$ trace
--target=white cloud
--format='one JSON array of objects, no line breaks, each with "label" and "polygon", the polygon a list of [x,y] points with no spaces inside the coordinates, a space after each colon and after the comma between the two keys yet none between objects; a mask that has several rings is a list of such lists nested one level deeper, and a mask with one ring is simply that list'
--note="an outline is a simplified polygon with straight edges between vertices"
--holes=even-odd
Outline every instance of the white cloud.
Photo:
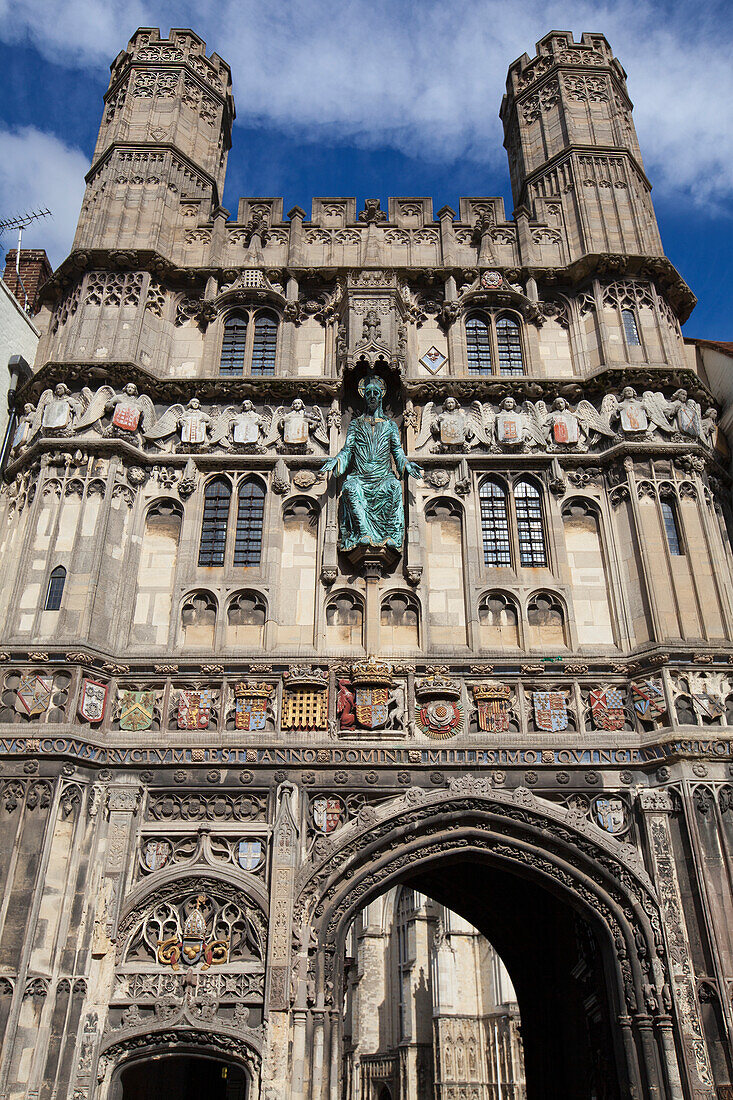
[{"label": "white cloud", "polygon": [[64,64],[106,68],[137,24],[152,26],[192,25],[232,66],[239,121],[291,130],[304,139],[378,147],[387,144],[411,155],[445,161],[468,159],[493,165],[505,164],[498,113],[508,64],[520,53],[533,53],[535,41],[552,28],[604,32],[630,75],[628,88],[636,104],[635,118],[648,173],[662,193],[689,193],[696,202],[722,199],[733,191],[733,129],[729,105],[733,100],[733,69],[722,45],[731,27],[730,9],[724,0],[691,10],[678,0],[641,4],[636,0],[521,0],[461,0],[449,6],[440,0],[284,0],[269,6],[258,0],[126,0],[25,0],[24,5],[0,0],[0,37],[14,42],[29,40],[47,57]]},{"label": "white cloud", "polygon": [[[11,217],[34,209],[49,208],[53,216],[34,223],[23,232],[22,247],[45,248],[53,265],[57,265],[69,251],[75,228],[84,191],[84,176],[89,166],[88,158],[78,149],[66,145],[55,136],[31,127],[10,130],[0,127],[0,147],[4,151],[0,161],[0,207],[4,217]],[[17,247],[17,232],[5,231],[1,237],[3,249]]]}]

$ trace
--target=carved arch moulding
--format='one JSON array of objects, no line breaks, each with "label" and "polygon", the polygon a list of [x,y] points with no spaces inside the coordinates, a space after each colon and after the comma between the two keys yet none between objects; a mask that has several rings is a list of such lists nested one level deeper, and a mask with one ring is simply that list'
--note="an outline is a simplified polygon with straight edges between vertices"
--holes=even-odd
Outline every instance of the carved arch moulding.
[{"label": "carved arch moulding", "polygon": [[[299,874],[293,924],[296,952],[312,930],[311,943],[317,944],[310,981],[316,981],[317,993],[328,1004],[332,998],[336,959],[351,920],[366,903],[398,882],[408,869],[410,874],[449,855],[469,856],[536,881],[605,926],[616,955],[620,999],[631,1013],[644,1003],[644,986],[655,985],[661,1003],[669,984],[657,896],[636,848],[607,838],[599,828],[568,809],[545,802],[524,787],[508,793],[491,787],[488,781],[467,777],[453,782],[449,790],[431,791],[409,788],[404,795],[375,808],[367,827],[358,819],[346,826],[330,844],[318,846]],[[293,967],[303,964],[295,954]]]}]

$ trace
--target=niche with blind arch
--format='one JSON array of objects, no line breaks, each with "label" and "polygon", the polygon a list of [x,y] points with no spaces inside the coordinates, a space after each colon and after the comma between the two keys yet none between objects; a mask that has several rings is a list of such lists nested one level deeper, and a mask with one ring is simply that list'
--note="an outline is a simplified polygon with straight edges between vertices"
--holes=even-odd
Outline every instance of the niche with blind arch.
[{"label": "niche with blind arch", "polygon": [[218,609],[217,600],[211,592],[204,590],[197,590],[184,598],[181,613],[182,643],[185,648],[208,649],[213,649],[215,642],[217,613]]},{"label": "niche with blind arch", "polygon": [[332,595],[326,606],[326,643],[328,647],[338,648],[363,649],[364,602],[358,594],[347,591],[341,591]]},{"label": "niche with blind arch", "polygon": [[264,647],[265,639],[265,626],[267,618],[267,604],[261,593],[251,590],[242,590],[231,598],[227,607],[226,624],[226,645],[248,648],[260,649]]},{"label": "niche with blind arch", "polygon": [[282,645],[300,644],[313,645],[314,639],[315,607],[317,580],[318,531],[320,507],[316,501],[307,497],[294,497],[285,502],[283,509],[283,529],[279,596],[280,608],[278,636]]},{"label": "niche with blind arch", "polygon": [[463,509],[458,502],[450,498],[439,497],[430,501],[425,509],[426,529],[426,560],[428,579],[427,618],[429,630],[429,644],[434,645],[466,645],[466,620],[464,586],[463,529]]},{"label": "niche with blind arch", "polygon": [[534,594],[529,600],[527,606],[528,647],[546,649],[567,647],[567,618],[564,606],[561,600],[555,593],[544,591]]},{"label": "niche with blind arch", "polygon": [[610,586],[603,544],[599,511],[594,503],[584,498],[574,498],[563,504],[562,515],[567,555],[573,594],[573,606],[578,645],[615,645],[615,640],[610,595]]},{"label": "niche with blind arch", "polygon": [[489,591],[480,598],[478,609],[478,641],[481,648],[493,649],[508,648],[518,649],[520,645],[520,636],[519,613],[515,600],[506,593],[499,591]]},{"label": "niche with blind arch", "polygon": [[380,625],[380,648],[392,652],[419,648],[419,634],[420,620],[419,603],[414,595],[401,591],[390,593],[384,597],[381,604]]},{"label": "niche with blind arch", "polygon": [[131,634],[131,643],[163,646],[168,643],[176,570],[183,517],[183,508],[179,502],[170,498],[160,498],[151,503],[145,515],[136,585],[136,595]]}]

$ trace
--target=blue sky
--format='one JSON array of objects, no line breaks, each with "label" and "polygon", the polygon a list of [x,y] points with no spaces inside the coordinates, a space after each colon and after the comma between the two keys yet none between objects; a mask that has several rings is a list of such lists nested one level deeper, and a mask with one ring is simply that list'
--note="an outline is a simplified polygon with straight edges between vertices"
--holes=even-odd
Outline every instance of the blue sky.
[{"label": "blue sky", "polygon": [[[511,212],[510,188],[498,112],[509,63],[551,29],[604,32],[628,73],[635,118],[665,248],[700,300],[684,331],[710,339],[733,340],[731,308],[733,277],[733,105],[733,5],[727,0],[691,6],[676,0],[606,0],[453,0],[284,0],[266,5],[260,0],[202,0],[172,3],[159,0],[0,0],[0,219],[42,204],[55,214],[25,236],[24,245],[45,247],[56,265],[70,248],[111,64],[137,26],[191,26],[232,66],[237,113],[223,204],[236,212],[238,195],[283,195],[285,211],[297,204],[309,210],[312,195],[379,197],[384,208],[389,195],[433,195],[436,212],[446,202],[456,210],[460,195],[503,195]],[[15,240],[5,233],[0,245],[13,248]]]}]

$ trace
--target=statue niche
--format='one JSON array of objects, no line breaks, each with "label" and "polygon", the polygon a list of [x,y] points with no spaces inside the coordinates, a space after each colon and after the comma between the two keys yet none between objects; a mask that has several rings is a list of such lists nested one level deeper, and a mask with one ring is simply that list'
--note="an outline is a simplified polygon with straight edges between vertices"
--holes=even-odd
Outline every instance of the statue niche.
[{"label": "statue niche", "polygon": [[[408,460],[402,447],[396,423],[383,414],[382,405],[387,386],[379,375],[371,374],[360,380],[358,389],[365,402],[365,412],[351,421],[343,448],[323,464],[322,471],[346,476],[341,490],[339,517],[339,548],[348,554],[354,564],[367,560],[385,563],[400,553],[404,538],[404,515],[401,478],[404,473],[419,480],[423,475],[422,468]],[[392,458],[398,475],[393,471]]]}]

